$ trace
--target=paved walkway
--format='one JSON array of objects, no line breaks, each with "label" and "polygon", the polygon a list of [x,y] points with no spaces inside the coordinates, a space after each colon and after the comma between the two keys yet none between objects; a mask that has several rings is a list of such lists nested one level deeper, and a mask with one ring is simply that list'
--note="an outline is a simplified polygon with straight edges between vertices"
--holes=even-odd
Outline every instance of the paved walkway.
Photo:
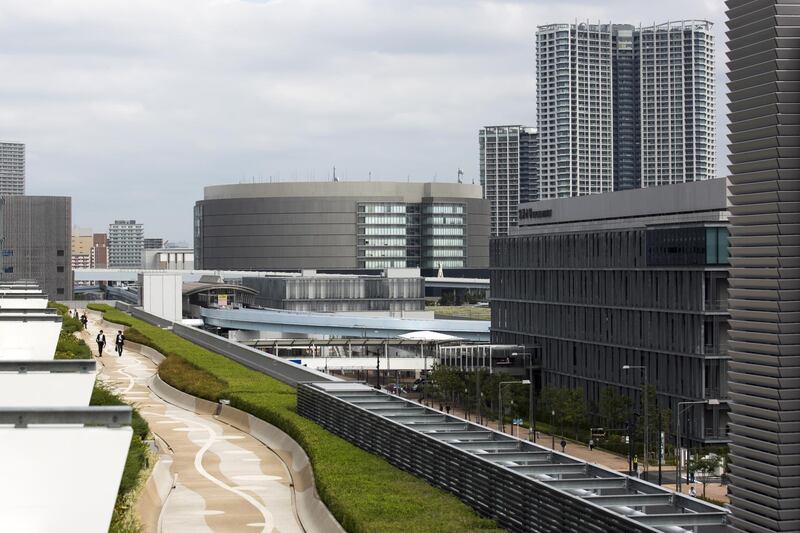
[{"label": "paved walkway", "polygon": [[[105,332],[108,344],[102,358],[96,358],[101,366],[98,377],[128,401],[136,406],[156,436],[159,449],[159,460],[155,475],[165,475],[177,480],[163,507],[152,498],[140,498],[137,507],[146,532],[180,533],[277,532],[284,533],[304,531],[296,517],[290,478],[285,464],[269,449],[251,436],[216,420],[213,416],[197,414],[164,402],[148,389],[147,383],[158,369],[149,359],[135,351],[125,349],[121,358],[108,346],[112,346],[116,330]],[[97,356],[97,346],[94,340],[100,327],[95,317],[91,317],[88,330],[81,333]]]},{"label": "paved walkway", "polygon": [[[628,473],[628,466],[627,457],[604,450],[596,448],[590,451],[587,445],[580,444],[566,439],[567,443],[565,453],[582,460],[624,473]],[[536,443],[560,451],[562,436],[537,431]],[[716,483],[709,483],[706,489],[706,496],[722,502],[728,503],[727,486]],[[450,414],[477,422],[476,418],[472,412],[467,418],[464,411],[459,408],[451,408]],[[514,427],[514,435],[524,440],[529,440],[529,430],[524,427]],[[675,466],[662,466],[662,475],[670,472],[670,478],[674,480]],[[703,495],[703,483],[697,481],[693,484],[698,495]],[[650,465],[649,479],[653,480],[657,474],[657,466]],[[484,418],[484,424],[497,431],[497,421],[487,422]],[[687,494],[691,485],[684,482],[682,486],[682,493]],[[676,490],[676,484],[665,484],[661,485],[670,490]],[[505,433],[510,434],[511,428],[510,424],[505,424]],[[438,408],[438,402],[428,402],[429,407]]]}]

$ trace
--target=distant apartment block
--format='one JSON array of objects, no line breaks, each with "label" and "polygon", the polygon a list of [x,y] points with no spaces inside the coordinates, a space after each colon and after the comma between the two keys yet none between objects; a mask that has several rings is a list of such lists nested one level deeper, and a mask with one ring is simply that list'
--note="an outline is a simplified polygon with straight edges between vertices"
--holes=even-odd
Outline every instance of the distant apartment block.
[{"label": "distant apartment block", "polygon": [[537,89],[537,121],[539,136],[539,199],[570,197],[634,188],[702,180],[714,177],[714,72],[712,23],[701,21],[680,21],[648,27],[637,27],[626,24],[554,24],[538,27],[536,41]]},{"label": "distant apartment block", "polygon": [[106,233],[93,233],[92,263],[94,268],[108,268],[108,239]]},{"label": "distant apartment block", "polygon": [[744,1],[728,0],[728,62],[731,231],[730,327],[731,349],[730,391],[734,401],[731,408],[730,483],[731,532],[800,532],[800,289],[800,228],[798,217],[798,190],[800,183],[800,124],[798,44],[800,37],[800,7],[795,0]]},{"label": "distant apartment block", "polygon": [[485,198],[489,201],[491,210],[491,236],[505,235],[517,222],[517,207],[520,203],[538,200],[539,192],[538,168],[539,164],[539,147],[537,129],[516,125],[514,126],[488,126],[481,129],[479,133],[480,163],[480,180]]},{"label": "distant apartment block", "polygon": [[638,29],[638,54],[640,63],[641,181],[643,187],[715,178],[715,128],[714,45],[711,23],[703,21],[678,21]]},{"label": "distant apartment block", "polygon": [[143,245],[145,250],[152,249],[161,249],[165,247],[165,243],[164,239],[160,238],[144,238]]},{"label": "distant apartment block", "polygon": [[73,269],[80,268],[93,268],[93,248],[94,242],[92,230],[89,228],[81,228],[76,226],[72,228],[71,248],[72,252],[71,257],[71,264]]},{"label": "distant apartment block", "polygon": [[114,268],[139,268],[142,261],[142,253],[144,248],[143,225],[133,220],[116,220],[114,223],[109,225],[108,240],[108,259],[109,267]]},{"label": "distant apartment block", "polygon": [[69,300],[73,297],[71,257],[71,197],[29,196],[0,196],[0,279],[5,280],[33,279],[52,300]]},{"label": "distant apartment block", "polygon": [[0,195],[25,195],[25,145],[20,143],[0,141]]},{"label": "distant apartment block", "polygon": [[[507,237],[491,240],[491,343],[536,347],[541,355],[543,385],[581,389],[589,402],[597,402],[607,386],[638,402],[643,379],[657,387],[659,405],[676,415],[681,411],[685,447],[727,442],[728,402],[728,239],[725,179],[572,198],[549,200],[521,205],[519,226]],[[677,402],[715,400],[714,405],[698,404],[679,410]],[[645,373],[623,371],[623,365],[646,366]]]}]

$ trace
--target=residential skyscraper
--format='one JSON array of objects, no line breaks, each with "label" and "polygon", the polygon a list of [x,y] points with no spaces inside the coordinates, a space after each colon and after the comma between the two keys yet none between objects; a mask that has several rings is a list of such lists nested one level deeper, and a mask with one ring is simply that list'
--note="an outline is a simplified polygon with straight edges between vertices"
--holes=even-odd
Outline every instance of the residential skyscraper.
[{"label": "residential skyscraper", "polygon": [[638,29],[638,51],[640,65],[641,175],[641,186],[645,187],[715,178],[715,156],[714,45],[710,22],[693,20],[666,23]]},{"label": "residential skyscraper", "polygon": [[509,126],[488,126],[481,129],[479,133],[480,163],[480,181],[483,188],[483,196],[489,201],[491,210],[491,236],[507,235],[509,228],[517,224],[517,207],[520,203],[537,200],[539,193],[539,156],[538,135],[536,129],[519,125]]},{"label": "residential skyscraper", "polygon": [[108,264],[107,233],[94,233],[93,237],[92,260],[93,268],[107,268]]},{"label": "residential skyscraper", "polygon": [[730,339],[732,360],[729,382],[732,397],[730,435],[730,496],[732,531],[800,531],[800,389],[800,290],[799,228],[797,216],[798,186],[800,182],[800,149],[796,140],[800,126],[797,97],[800,90],[797,41],[800,37],[800,12],[794,0],[727,0],[728,16],[730,181],[731,224]]},{"label": "residential skyscraper", "polygon": [[707,179],[714,177],[714,71],[711,23],[704,21],[680,21],[648,27],[637,27],[626,24],[553,24],[539,27],[537,33],[537,119],[540,147],[540,200]]},{"label": "residential skyscraper", "polygon": [[9,142],[0,141],[0,195],[25,195],[25,145],[21,143]]},{"label": "residential skyscraper", "polygon": [[112,268],[140,268],[142,261],[142,253],[144,248],[143,225],[133,220],[116,220],[114,223],[109,225],[108,240],[108,266]]},{"label": "residential skyscraper", "polygon": [[93,268],[93,234],[91,228],[81,228],[76,226],[72,228],[71,247],[71,264],[73,269],[80,268]]}]

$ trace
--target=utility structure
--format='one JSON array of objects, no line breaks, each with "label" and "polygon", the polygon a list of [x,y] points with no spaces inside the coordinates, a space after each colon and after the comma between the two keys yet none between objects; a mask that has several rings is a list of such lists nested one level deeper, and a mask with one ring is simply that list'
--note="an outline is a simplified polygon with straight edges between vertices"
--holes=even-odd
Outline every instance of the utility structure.
[{"label": "utility structure", "polygon": [[643,404],[644,426],[643,434],[644,448],[644,465],[645,479],[647,476],[649,463],[648,446],[649,436],[648,413],[648,407],[649,399],[647,393],[647,384],[648,380],[647,371],[647,366],[643,365],[624,365],[622,370],[641,370],[641,376],[643,376],[641,388],[641,395]]}]

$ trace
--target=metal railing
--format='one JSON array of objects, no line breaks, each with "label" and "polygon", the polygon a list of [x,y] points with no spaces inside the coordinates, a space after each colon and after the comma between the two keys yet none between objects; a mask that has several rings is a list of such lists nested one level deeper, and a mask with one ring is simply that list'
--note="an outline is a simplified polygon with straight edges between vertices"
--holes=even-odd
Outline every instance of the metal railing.
[{"label": "metal railing", "polygon": [[61,425],[68,425],[81,424],[94,426],[118,427],[131,425],[132,408],[128,406],[94,406],[81,408],[71,407],[34,408],[26,407],[20,407],[10,408],[0,407],[0,425],[13,425],[17,428],[25,428],[30,424]]},{"label": "metal railing", "polygon": [[66,373],[90,373],[95,371],[96,367],[96,361],[92,360],[52,360],[48,361],[44,360],[40,361],[32,360],[6,360],[0,362],[0,372],[14,372],[18,373],[37,372]]}]

